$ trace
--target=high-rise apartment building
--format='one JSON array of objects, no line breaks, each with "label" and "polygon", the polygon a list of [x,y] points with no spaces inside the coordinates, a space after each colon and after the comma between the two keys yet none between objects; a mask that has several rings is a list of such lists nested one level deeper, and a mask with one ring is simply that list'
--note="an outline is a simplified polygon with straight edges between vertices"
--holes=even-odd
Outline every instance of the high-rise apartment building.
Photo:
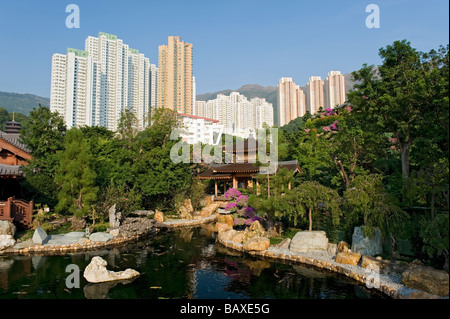
[{"label": "high-rise apartment building", "polygon": [[277,86],[278,90],[278,126],[283,126],[287,124],[291,121],[296,118],[304,115],[306,110],[306,104],[305,95],[303,91],[300,87],[293,82],[292,78],[288,77],[282,77],[280,81]]},{"label": "high-rise apartment building", "polygon": [[52,58],[51,90],[50,101],[50,108],[53,112],[57,112],[64,117],[66,124],[69,128],[78,125],[90,125],[92,121],[92,103],[95,103],[92,98],[92,91],[89,89],[92,85],[93,78],[92,74],[95,69],[96,65],[86,51],[68,48],[66,54],[54,54]]},{"label": "high-rise apartment building", "polygon": [[243,137],[247,137],[251,135],[255,137],[256,130],[263,127],[263,123],[266,123],[269,127],[273,126],[273,106],[264,99],[258,98],[254,98],[249,101],[246,97],[237,92],[232,92],[229,96],[218,94],[216,99],[207,100],[204,114],[200,113],[204,104],[197,100],[197,116],[204,116],[212,119],[219,120],[219,124],[223,125],[225,133]]},{"label": "high-rise apartment building", "polygon": [[157,93],[158,73],[159,69],[155,64],[151,64],[150,67],[150,107],[153,108],[158,108]]},{"label": "high-rise apartment building", "polygon": [[195,111],[194,115],[201,117],[206,117],[206,101],[196,101],[195,106]]},{"label": "high-rise apartment building", "polygon": [[66,55],[55,54],[52,59],[52,75],[50,109],[63,115],[68,128],[85,125],[92,126],[103,126],[114,132],[117,128],[118,122],[125,109],[131,110],[137,118],[136,126],[140,128],[145,127],[148,123],[148,116],[152,92],[150,86],[150,61],[140,51],[131,48],[115,35],[100,32],[97,37],[89,36],[85,42],[85,50],[68,49]]},{"label": "high-rise apartment building", "polygon": [[305,115],[306,111],[306,97],[302,89],[297,85],[296,88],[296,109],[297,117],[301,117]]},{"label": "high-rise apartment building", "polygon": [[324,91],[325,97],[324,101],[325,107],[333,108],[344,103],[346,99],[345,86],[345,79],[343,75],[342,75],[340,71],[330,71],[325,81],[324,86]]},{"label": "high-rise apartment building", "polygon": [[297,117],[296,94],[296,85],[290,77],[282,77],[279,82],[277,86],[278,90],[278,126],[280,127],[285,125],[289,123],[293,119]]},{"label": "high-rise apartment building", "polygon": [[181,41],[181,38],[177,36],[169,36],[168,41],[168,45],[163,45],[159,46],[159,66],[158,89],[158,107],[171,109],[179,113],[192,114],[193,110],[193,48],[192,44]]},{"label": "high-rise apartment building", "polygon": [[306,111],[310,111],[310,114],[314,114],[318,111],[320,107],[324,107],[324,82],[320,76],[311,76],[306,86]]}]

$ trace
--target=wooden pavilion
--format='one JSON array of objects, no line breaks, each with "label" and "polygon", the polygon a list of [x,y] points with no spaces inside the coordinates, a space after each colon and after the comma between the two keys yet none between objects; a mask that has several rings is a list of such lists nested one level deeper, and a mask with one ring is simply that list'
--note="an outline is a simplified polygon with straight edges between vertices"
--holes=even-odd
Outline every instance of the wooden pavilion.
[{"label": "wooden pavilion", "polygon": [[[208,180],[214,180],[215,188],[215,198],[220,194],[218,193],[224,194],[228,188],[244,188],[242,189],[253,188],[256,183],[257,188],[257,192],[259,192],[259,186],[256,178],[260,171],[260,167],[256,163],[256,155],[258,144],[254,138],[251,137],[245,140],[237,142],[233,147],[232,154],[225,146],[223,148],[226,154],[233,156],[233,163],[223,164],[210,164],[208,170],[198,175],[199,179]],[[297,160],[290,161],[278,162],[278,166],[277,171],[282,168],[287,168],[295,175],[302,171],[298,164]]]},{"label": "wooden pavilion", "polygon": [[6,128],[5,132],[0,132],[0,220],[7,220],[16,224],[24,228],[29,228],[31,224],[33,210],[34,206],[33,201],[27,202],[21,199],[16,199],[16,195],[20,194],[20,179],[24,178],[24,174],[22,169],[22,165],[26,165],[27,161],[31,159],[30,151],[19,140],[20,123],[13,121],[6,123]]}]

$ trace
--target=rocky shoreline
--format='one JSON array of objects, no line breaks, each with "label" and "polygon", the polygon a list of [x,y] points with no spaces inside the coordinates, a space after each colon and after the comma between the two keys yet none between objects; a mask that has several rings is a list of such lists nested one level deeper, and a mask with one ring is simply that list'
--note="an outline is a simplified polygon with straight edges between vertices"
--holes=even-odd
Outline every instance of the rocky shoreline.
[{"label": "rocky shoreline", "polygon": [[[337,262],[337,256],[336,251],[322,250],[317,250],[301,252],[289,249],[289,242],[286,244],[271,245],[262,239],[260,242],[265,242],[264,246],[249,249],[250,245],[246,244],[253,239],[242,240],[251,233],[251,228],[245,231],[236,232],[229,226],[217,224],[216,231],[218,232],[217,243],[227,248],[248,254],[254,257],[296,263],[306,264],[347,276],[365,285],[370,289],[376,289],[385,295],[394,299],[448,299],[448,289],[445,297],[427,292],[428,287],[422,290],[404,286],[404,273],[412,273],[416,270],[422,268],[426,272],[429,267],[423,267],[415,264],[407,266],[388,261],[382,261],[369,256],[364,256],[362,265],[352,264],[345,264]],[[373,267],[367,266],[371,263],[374,265],[383,263],[387,264],[386,268],[381,271],[374,271]],[[441,275],[442,271],[432,270],[432,273],[428,276],[433,278],[436,273]],[[448,287],[448,275],[446,272],[444,276]]]},{"label": "rocky shoreline", "polygon": [[[86,238],[70,244],[58,243],[63,241],[59,235],[49,236],[50,239],[45,243],[39,244],[35,243],[31,240],[21,242],[0,251],[0,255],[63,255],[69,253],[83,252],[107,248],[115,247],[128,244],[154,235],[160,231],[155,225],[155,220],[143,217],[139,218],[126,218],[122,224],[115,233],[116,236],[111,235],[106,239],[102,239],[98,241]],[[104,233],[100,232],[91,234],[90,238],[94,238],[93,234],[109,235],[109,233]],[[73,235],[79,232],[72,232]]]}]

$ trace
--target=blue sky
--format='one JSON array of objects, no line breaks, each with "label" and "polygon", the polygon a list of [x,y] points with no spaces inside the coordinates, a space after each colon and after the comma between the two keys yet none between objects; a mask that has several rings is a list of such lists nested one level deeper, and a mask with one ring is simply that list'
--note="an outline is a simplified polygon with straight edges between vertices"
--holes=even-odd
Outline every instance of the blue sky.
[{"label": "blue sky", "polygon": [[[346,73],[359,69],[363,63],[380,64],[378,50],[396,40],[408,39],[414,47],[421,51],[426,51],[448,43],[449,33],[449,4],[447,0],[340,0],[295,1],[291,0],[163,0],[156,1],[120,0],[68,0],[36,0],[32,1],[10,0],[0,0],[0,91],[35,94],[46,97],[50,95],[51,56],[55,53],[65,53],[68,47],[84,49],[84,41],[88,35],[97,36],[99,31],[115,34],[127,44],[145,54],[156,65],[158,61],[158,46],[167,43],[167,36],[175,35],[194,45],[194,70],[198,94],[226,89],[236,89],[245,84],[276,85],[281,77],[292,77],[297,84],[304,86],[310,76],[319,75],[324,79],[330,70],[339,70]],[[380,29],[368,29],[364,23],[368,15],[365,11],[366,6],[373,3],[380,7]],[[80,29],[66,29],[66,6],[72,3],[80,7]]]}]

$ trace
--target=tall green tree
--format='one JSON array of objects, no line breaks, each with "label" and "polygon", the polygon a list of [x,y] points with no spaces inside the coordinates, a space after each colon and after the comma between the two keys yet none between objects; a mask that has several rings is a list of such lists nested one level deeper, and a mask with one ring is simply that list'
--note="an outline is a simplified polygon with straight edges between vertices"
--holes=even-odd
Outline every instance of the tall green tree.
[{"label": "tall green tree", "polygon": [[58,195],[59,204],[55,207],[56,213],[71,214],[78,218],[82,218],[86,217],[90,214],[92,209],[91,205],[94,205],[97,198],[98,188],[95,184],[96,178],[96,174],[93,168],[93,159],[87,142],[82,133],[79,129],[73,128],[68,131],[64,140],[64,149],[59,155],[60,164],[55,179],[56,182],[60,188]]},{"label": "tall green tree", "polygon": [[[434,54],[424,54],[411,47],[410,41],[399,41],[380,49],[379,54],[383,63],[377,68],[365,64],[362,69],[353,73],[354,80],[361,83],[355,85],[355,89],[348,94],[348,99],[357,114],[359,114],[361,123],[365,123],[364,128],[378,134],[387,132],[392,133],[398,144],[398,148],[400,152],[402,168],[402,178],[407,179],[410,173],[410,154],[413,143],[420,137],[424,127],[432,125],[436,122],[427,123],[424,119],[433,117],[438,109],[444,118],[445,116],[443,108],[448,108],[448,92],[442,87],[445,82],[444,75],[441,70],[445,65],[445,56],[448,60],[448,49],[441,51],[439,58]],[[438,88],[433,83],[439,83]]]},{"label": "tall green tree", "polygon": [[55,182],[55,175],[59,165],[59,160],[57,155],[63,148],[63,144],[66,128],[63,118],[55,112],[51,112],[48,108],[40,106],[29,113],[29,117],[20,130],[20,139],[27,147],[31,151],[32,157],[28,164],[23,168],[27,178],[22,183],[25,191],[28,197],[33,198],[36,203],[44,203],[53,208],[57,202],[57,186]]}]

